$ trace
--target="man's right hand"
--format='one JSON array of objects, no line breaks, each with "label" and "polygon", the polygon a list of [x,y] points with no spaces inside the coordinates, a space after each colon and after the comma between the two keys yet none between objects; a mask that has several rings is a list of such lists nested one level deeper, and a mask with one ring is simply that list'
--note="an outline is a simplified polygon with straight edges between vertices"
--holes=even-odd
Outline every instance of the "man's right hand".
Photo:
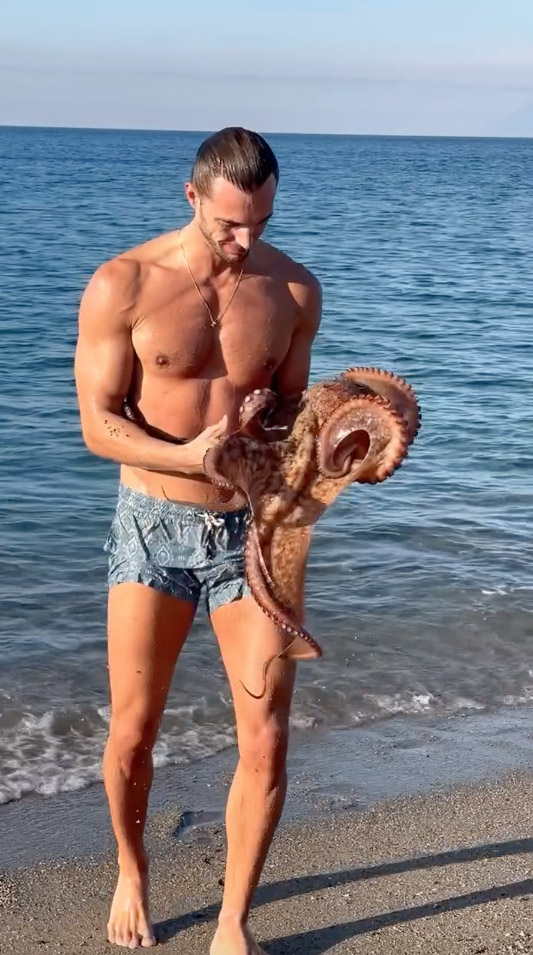
[{"label": "man's right hand", "polygon": [[227,415],[224,415],[217,424],[208,426],[195,438],[184,446],[182,450],[186,452],[187,458],[187,471],[191,473],[197,473],[204,474],[204,459],[207,451],[216,446],[227,434]]}]

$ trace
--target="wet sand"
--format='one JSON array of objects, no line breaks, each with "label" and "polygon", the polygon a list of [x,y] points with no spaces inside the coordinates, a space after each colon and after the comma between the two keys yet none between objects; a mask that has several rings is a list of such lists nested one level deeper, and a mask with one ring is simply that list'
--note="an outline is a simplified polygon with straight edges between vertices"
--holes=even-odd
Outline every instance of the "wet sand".
[{"label": "wet sand", "polygon": [[[324,952],[384,955],[419,952],[470,955],[533,952],[533,775],[515,774],[498,783],[460,788],[451,792],[394,801],[361,813],[352,810],[333,813],[309,823],[292,823],[281,826],[273,846],[253,912],[253,927],[268,953],[283,955],[319,955]],[[100,955],[111,950],[105,939],[104,928],[115,875],[113,860],[89,858],[81,862],[46,863],[4,875],[0,883],[1,951],[13,955],[35,955],[46,951],[66,953],[85,951]],[[160,814],[150,828],[153,910],[157,933],[167,951],[195,955],[208,952],[220,897],[224,858],[223,831],[214,831],[206,844],[182,844],[173,837],[177,821],[174,813]]]},{"label": "wet sand", "polygon": [[[344,809],[282,824],[276,837],[257,896],[252,921],[254,930],[269,955],[320,955],[325,952],[388,955],[418,952],[452,955],[513,955],[533,950],[533,773],[513,771],[500,781],[457,786],[453,789],[388,801],[365,810]],[[98,955],[112,951],[105,939],[105,927],[116,868],[110,853],[71,861],[47,861],[0,875],[0,952],[12,955],[33,955],[49,951],[72,955],[86,951]],[[218,823],[184,843],[180,838],[180,810],[167,809],[153,815],[148,838],[152,867],[153,915],[158,936],[166,951],[194,955],[208,952],[220,900],[225,850],[223,829]]]}]

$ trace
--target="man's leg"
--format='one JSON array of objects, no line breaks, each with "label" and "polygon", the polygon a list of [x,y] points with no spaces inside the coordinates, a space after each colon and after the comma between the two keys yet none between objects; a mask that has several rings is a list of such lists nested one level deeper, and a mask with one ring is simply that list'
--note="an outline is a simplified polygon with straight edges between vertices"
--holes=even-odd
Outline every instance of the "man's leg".
[{"label": "man's leg", "polygon": [[279,631],[260,609],[251,596],[215,609],[211,619],[219,642],[233,697],[236,716],[239,753],[239,761],[227,804],[226,819],[228,850],[224,892],[218,927],[211,949],[211,955],[260,955],[261,950],[253,940],[247,927],[250,905],[283,807],[286,789],[286,762],[289,714],[296,668],[294,662],[278,660],[269,668],[266,694],[260,699],[255,699],[246,692],[240,681],[253,692],[261,692],[263,661],[283,648],[284,643]]},{"label": "man's leg", "polygon": [[104,781],[109,802],[113,827],[118,846],[119,878],[108,925],[108,939],[115,944],[130,947],[149,947],[156,944],[149,918],[147,893],[148,881],[147,861],[143,845],[143,834],[153,770],[152,754],[175,664],[192,622],[195,610],[192,603],[166,595],[150,587],[135,583],[122,583],[110,589],[108,611],[108,642],[111,700],[110,732],[104,758]]}]

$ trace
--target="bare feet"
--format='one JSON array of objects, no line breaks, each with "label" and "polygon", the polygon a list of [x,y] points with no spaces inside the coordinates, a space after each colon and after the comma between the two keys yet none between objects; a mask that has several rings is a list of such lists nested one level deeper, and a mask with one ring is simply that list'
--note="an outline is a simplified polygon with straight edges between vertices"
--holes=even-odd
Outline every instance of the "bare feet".
[{"label": "bare feet", "polygon": [[139,875],[130,877],[120,873],[112,905],[108,926],[108,941],[117,945],[133,949],[139,947],[152,947],[157,944],[149,918],[147,895],[147,878]]},{"label": "bare feet", "polygon": [[237,923],[224,923],[218,927],[210,949],[210,955],[267,955],[254,940],[247,926],[244,927]]}]

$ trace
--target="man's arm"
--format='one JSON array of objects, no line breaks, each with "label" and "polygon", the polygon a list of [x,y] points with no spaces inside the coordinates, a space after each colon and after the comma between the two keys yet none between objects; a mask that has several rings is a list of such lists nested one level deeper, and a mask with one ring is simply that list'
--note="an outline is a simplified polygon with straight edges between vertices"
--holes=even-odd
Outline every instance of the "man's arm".
[{"label": "man's arm", "polygon": [[291,284],[290,288],[299,312],[299,319],[292,338],[288,353],[274,375],[272,389],[281,396],[287,398],[299,395],[307,388],[311,361],[311,348],[320,323],[322,306],[322,295],[320,283],[308,270],[302,269],[303,277],[301,282]]},{"label": "man's arm", "polygon": [[206,430],[201,437],[205,439],[200,448],[199,438],[181,447],[150,436],[123,415],[123,403],[130,386],[134,364],[134,353],[131,336],[140,281],[140,268],[134,261],[118,259],[101,266],[94,275],[83,295],[79,315],[79,333],[75,361],[75,374],[83,437],[88,448],[94,453],[126,465],[154,471],[190,474],[203,472],[203,455],[223,431],[218,424]]}]

